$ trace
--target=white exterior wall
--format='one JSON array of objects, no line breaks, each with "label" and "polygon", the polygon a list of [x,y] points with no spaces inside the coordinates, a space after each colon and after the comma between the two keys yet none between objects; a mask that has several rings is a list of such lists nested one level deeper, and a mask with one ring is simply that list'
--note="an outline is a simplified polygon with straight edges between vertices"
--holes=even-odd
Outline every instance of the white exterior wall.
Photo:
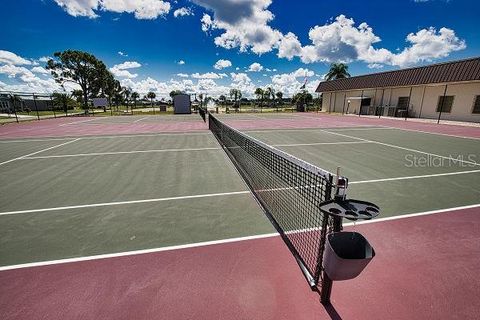
[{"label": "white exterior wall", "polygon": [[[409,114],[411,117],[434,118],[438,118],[438,113],[436,110],[439,97],[444,94],[445,84],[442,85],[428,86],[400,87],[389,88],[367,89],[363,90],[363,96],[368,97],[372,99],[371,106],[397,106],[399,97],[408,97],[410,94],[410,107]],[[442,119],[447,120],[459,121],[480,122],[480,114],[473,114],[472,111],[475,97],[480,94],[480,82],[475,82],[447,84],[447,91],[446,95],[451,95],[455,96],[452,108],[451,113],[442,112]],[[323,96],[322,107],[322,111],[342,112],[345,98],[362,96],[362,90],[352,90],[350,91],[324,92]],[[358,113],[360,105],[360,100],[351,99],[349,113]],[[347,108],[347,103],[345,103],[345,112]],[[382,101],[382,92],[383,94],[383,104]]]},{"label": "white exterior wall", "polygon": [[[477,83],[453,84],[447,85],[446,96],[454,95],[454,100],[453,105],[450,113],[442,112],[441,118],[445,120],[480,122],[480,114],[472,114],[472,111],[475,97],[480,94],[480,82],[475,82]],[[439,96],[443,95],[445,89],[445,85],[442,86],[428,87],[426,89],[423,107],[421,117],[430,118],[438,118],[438,112],[436,112]]]}]

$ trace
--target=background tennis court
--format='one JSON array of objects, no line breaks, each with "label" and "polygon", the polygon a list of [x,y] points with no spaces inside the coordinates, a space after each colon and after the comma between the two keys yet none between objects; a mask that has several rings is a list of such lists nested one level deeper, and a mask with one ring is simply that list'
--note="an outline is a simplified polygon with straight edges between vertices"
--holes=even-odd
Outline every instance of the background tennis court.
[{"label": "background tennis court", "polygon": [[[200,116],[136,116],[45,120],[0,128],[0,247],[0,307],[4,319],[27,318],[35,314],[50,318],[112,317],[177,318],[295,318],[299,319],[347,317],[374,319],[387,310],[395,310],[402,319],[425,315],[448,319],[455,312],[465,318],[478,311],[478,281],[474,276],[474,265],[480,258],[478,246],[480,188],[480,129],[475,127],[438,126],[431,130],[425,125],[390,120],[294,113],[290,114],[260,114],[218,115],[219,119],[268,144],[332,172],[339,166],[350,180],[349,197],[375,202],[383,209],[380,219],[438,210],[446,213],[354,226],[367,235],[378,252],[378,256],[360,278],[334,285],[332,301],[337,310],[325,310],[308,288],[288,251]],[[453,262],[464,273],[439,279],[451,267],[445,262],[461,257]],[[445,305],[446,298],[459,285],[464,291]],[[367,307],[359,302],[366,295],[373,306]],[[419,279],[431,285],[420,288]],[[409,281],[412,287],[398,287]],[[410,307],[403,307],[411,298]]]}]

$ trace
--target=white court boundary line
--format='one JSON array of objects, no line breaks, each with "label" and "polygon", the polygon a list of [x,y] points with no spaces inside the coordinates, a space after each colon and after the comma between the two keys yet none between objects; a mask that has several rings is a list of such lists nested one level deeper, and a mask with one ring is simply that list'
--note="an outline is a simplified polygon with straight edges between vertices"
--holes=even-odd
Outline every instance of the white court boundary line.
[{"label": "white court boundary line", "polygon": [[220,193],[202,194],[192,195],[160,198],[156,198],[139,200],[134,200],[111,202],[97,203],[91,204],[75,205],[59,207],[46,208],[36,209],[32,209],[13,211],[0,212],[0,216],[27,213],[45,212],[66,210],[88,208],[101,207],[131,204],[147,203],[169,201],[176,200],[180,200],[202,198],[222,196],[238,195],[243,194],[249,194],[251,190],[246,190],[242,191],[238,191]]},{"label": "white court boundary line", "polygon": [[[240,131],[246,134],[253,133],[271,133],[292,132],[299,132],[320,131],[329,130],[338,129],[336,130],[343,129],[347,129],[344,127],[332,127],[328,128],[322,127],[307,127],[303,128],[289,128],[267,129],[262,130],[256,129],[247,129]],[[383,129],[388,129],[390,128],[382,127],[376,127],[368,125],[360,125],[348,130],[356,129],[358,130]]]},{"label": "white court boundary line", "polygon": [[212,134],[208,131],[202,132],[196,131],[188,133],[183,132],[173,133],[169,133],[145,134],[120,135],[116,136],[111,135],[99,136],[79,136],[81,137],[76,136],[60,138],[30,139],[5,140],[0,140],[0,143],[8,143],[27,142],[50,141],[55,141],[59,140],[60,141],[73,139],[78,138],[85,140],[109,139],[126,138],[146,137],[167,136],[185,136],[208,135]]},{"label": "white court boundary line", "polygon": [[198,151],[204,151],[219,150],[223,150],[218,147],[208,147],[206,148],[196,148],[174,149],[157,149],[147,150],[127,151],[109,152],[87,153],[74,154],[54,155],[47,156],[25,157],[20,160],[32,160],[41,159],[58,158],[81,157],[93,156],[114,155],[130,154],[147,153],[179,152]]},{"label": "white court boundary line", "polygon": [[148,116],[144,117],[143,117],[139,119],[133,121],[133,123],[136,123],[148,118]]},{"label": "white court boundary line", "polygon": [[369,180],[365,180],[355,181],[349,182],[349,184],[360,184],[371,183],[384,182],[402,180],[418,179],[425,178],[435,177],[448,176],[465,174],[476,173],[480,172],[480,169],[478,170],[460,171],[444,173],[435,174],[421,175],[413,176],[409,176],[390,178],[385,178]]},{"label": "white court boundary line", "polygon": [[41,150],[25,155],[12,159],[5,161],[0,163],[0,166],[17,160],[20,160],[33,155],[46,151],[50,150],[66,145],[77,141],[81,139],[82,138],[78,138],[73,140],[47,148]]},{"label": "white court boundary line", "polygon": [[422,212],[416,213],[407,214],[398,216],[394,216],[388,217],[369,220],[365,220],[356,222],[346,223],[342,226],[350,226],[366,224],[396,220],[422,216],[435,214],[448,212],[453,211],[463,210],[476,208],[480,208],[480,203],[476,204],[470,205],[448,208],[444,209],[440,209]]},{"label": "white court boundary line", "polygon": [[94,121],[102,118],[95,118],[93,119],[85,120],[81,121],[77,121],[61,124],[59,125],[60,127],[69,125],[73,125],[74,124],[87,122]]},{"label": "white court boundary line", "polygon": [[473,162],[464,160],[456,159],[450,156],[444,156],[415,149],[403,147],[374,140],[371,140],[357,137],[339,133],[337,132],[328,131],[327,129],[323,129],[320,131],[326,132],[331,134],[358,140],[363,141],[369,142],[393,148],[424,154],[432,156],[449,160],[455,162],[459,162],[473,165],[478,166],[480,166],[480,163]]},{"label": "white court boundary line", "polygon": [[353,144],[361,144],[370,143],[372,142],[360,141],[341,141],[339,142],[327,142],[309,143],[305,143],[285,144],[274,144],[271,146],[278,147],[289,147],[306,146],[325,145],[334,145]]},{"label": "white court boundary line", "polygon": [[398,130],[410,132],[415,132],[428,134],[435,135],[445,136],[457,138],[468,139],[476,140],[480,140],[480,138],[476,137],[470,137],[457,135],[451,134],[442,133],[432,132],[421,130],[413,129],[401,128],[385,126],[383,127],[387,128],[396,129]]},{"label": "white court boundary line", "polygon": [[[279,236],[278,232],[258,235],[241,237],[209,241],[162,247],[149,249],[136,250],[121,252],[88,256],[53,260],[27,263],[0,267],[0,271],[4,271],[27,268],[45,266],[96,260],[112,258],[129,256],[177,250],[202,247],[214,245],[231,243],[252,240],[261,239]],[[374,223],[396,220],[442,213],[453,211],[462,210],[480,207],[480,204],[473,204],[475,205],[470,205],[429,211],[402,215],[357,222],[355,223],[346,223],[342,226],[350,226]]]}]

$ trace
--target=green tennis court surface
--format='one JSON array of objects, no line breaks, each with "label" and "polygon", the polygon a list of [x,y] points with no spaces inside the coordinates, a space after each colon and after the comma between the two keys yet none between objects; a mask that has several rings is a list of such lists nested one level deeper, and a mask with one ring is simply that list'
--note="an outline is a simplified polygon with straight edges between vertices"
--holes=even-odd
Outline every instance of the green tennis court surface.
[{"label": "green tennis court surface", "polygon": [[[253,199],[245,185],[212,135],[206,131],[201,133],[90,137],[2,141],[0,200],[0,264],[4,266],[41,261],[161,247],[275,232]],[[339,166],[343,175],[350,178],[349,194],[351,198],[365,199],[381,205],[383,217],[468,205],[478,203],[480,192],[480,165],[474,162],[480,158],[479,140],[452,137],[381,127],[359,127],[353,128],[262,130],[247,130],[246,133],[268,144],[332,172]],[[98,121],[117,122],[106,117]]]},{"label": "green tennis court surface", "polygon": [[[268,294],[258,296],[259,301],[273,294],[282,301],[288,300],[288,288],[310,297],[307,285],[298,279],[300,272],[275,235],[276,231],[256,201],[224,151],[199,116],[176,116],[150,117],[100,118],[55,124],[61,129],[68,128],[68,136],[16,138],[0,140],[0,280],[11,289],[3,296],[29,308],[45,297],[47,306],[54,302],[54,295],[29,288],[35,294],[28,299],[15,279],[44,279],[49,279],[48,290],[62,286],[66,296],[83,294],[79,288],[69,288],[75,279],[103,279],[105,272],[127,277],[119,281],[135,287],[139,281],[155,284],[155,290],[167,290],[151,278],[183,277],[189,267],[204,285],[200,295],[210,295],[212,303],[223,290],[208,279],[214,274],[223,274],[224,281],[231,281],[234,274],[243,274],[241,280],[251,284],[251,290],[236,282],[226,294],[225,305],[231,305],[238,289],[249,296],[265,289]],[[401,129],[369,122],[354,124],[321,125],[335,118],[308,119],[308,126],[323,120],[317,127],[303,127],[302,123],[309,115],[248,115],[220,115],[219,118],[258,140],[331,172],[341,168],[341,174],[349,178],[349,198],[372,201],[382,208],[380,220],[429,211],[465,207],[467,212],[450,213],[443,220],[464,230],[477,226],[465,224],[478,209],[480,194],[480,139],[459,137]],[[366,272],[367,283],[386,277],[381,271],[393,254],[397,260],[407,260],[421,252],[402,252],[395,256],[404,231],[416,237],[409,228],[416,225],[409,218],[396,225],[380,223],[362,226],[385,257],[369,268],[378,275]],[[424,219],[424,224],[431,224],[436,229],[416,229],[436,233],[435,240],[448,235],[449,226],[441,224],[441,220]],[[182,293],[169,289],[176,304],[168,314],[175,316],[181,312]],[[142,307],[165,306],[170,299],[163,298],[154,303],[140,291]],[[362,296],[345,282],[338,286],[339,293],[350,298]],[[135,261],[144,280],[132,276],[122,257]],[[190,123],[184,133],[158,132],[166,124],[175,130]],[[149,122],[158,130],[151,134],[134,131]],[[475,238],[470,229],[457,240],[466,245]],[[108,135],[89,135],[89,127],[99,132],[105,128]],[[117,290],[109,283],[93,290]],[[472,262],[468,260],[457,267],[469,269]],[[53,273],[58,274],[59,284],[49,277]],[[288,309],[295,315],[304,315],[301,310]],[[85,135],[71,135],[74,130],[83,130]],[[304,298],[300,303],[317,310]],[[44,313],[54,318],[61,318],[61,309],[55,315]],[[252,311],[243,315],[255,317],[260,315]],[[366,285],[365,290],[385,290]],[[92,271],[86,273],[72,270],[78,268]],[[432,263],[441,259],[432,253]],[[283,294],[271,291],[281,286]],[[343,308],[338,296],[333,295],[339,306]],[[265,273],[270,279],[258,280]],[[284,122],[274,129],[276,121]],[[456,222],[455,214],[463,217]],[[214,243],[220,246],[205,246]]]}]

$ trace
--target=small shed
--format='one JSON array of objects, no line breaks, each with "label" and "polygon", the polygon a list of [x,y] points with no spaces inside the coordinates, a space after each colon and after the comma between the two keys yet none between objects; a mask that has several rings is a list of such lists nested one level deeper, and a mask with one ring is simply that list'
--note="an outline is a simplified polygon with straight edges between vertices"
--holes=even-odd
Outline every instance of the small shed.
[{"label": "small shed", "polygon": [[178,94],[173,97],[174,113],[177,114],[191,114],[191,104],[190,95],[188,94]]}]

